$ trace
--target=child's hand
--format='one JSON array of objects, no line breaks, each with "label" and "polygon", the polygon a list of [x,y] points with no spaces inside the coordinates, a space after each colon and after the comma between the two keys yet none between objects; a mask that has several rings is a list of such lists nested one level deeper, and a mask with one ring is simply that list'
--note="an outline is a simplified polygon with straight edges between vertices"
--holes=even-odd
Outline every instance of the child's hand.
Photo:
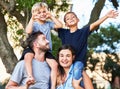
[{"label": "child's hand", "polygon": [[51,18],[52,16],[52,15],[48,10],[47,13],[46,18]]},{"label": "child's hand", "polygon": [[78,80],[73,79],[72,84],[75,89],[83,89],[80,85],[81,80],[82,82],[82,77]]},{"label": "child's hand", "polygon": [[119,13],[117,11],[113,10],[110,11],[106,14],[108,18],[116,18],[117,17]]},{"label": "child's hand", "polygon": [[79,85],[82,80],[82,76],[79,80],[73,79],[73,83],[72,81],[73,85],[74,85],[74,84],[79,86]]},{"label": "child's hand", "polygon": [[26,83],[26,84],[28,88],[29,86],[34,84],[35,82],[34,78],[32,76],[28,76]]},{"label": "child's hand", "polygon": [[39,14],[37,13],[33,13],[32,15],[32,19],[35,20],[39,19]]}]

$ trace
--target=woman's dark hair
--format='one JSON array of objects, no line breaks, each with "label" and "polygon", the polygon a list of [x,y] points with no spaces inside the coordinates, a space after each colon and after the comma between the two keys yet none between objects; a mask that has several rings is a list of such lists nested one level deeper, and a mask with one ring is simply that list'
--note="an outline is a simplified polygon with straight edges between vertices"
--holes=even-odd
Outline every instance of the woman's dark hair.
[{"label": "woman's dark hair", "polygon": [[63,45],[58,49],[57,56],[58,68],[60,75],[64,76],[65,72],[62,66],[60,65],[59,60],[59,54],[61,50],[68,49],[71,51],[72,55],[75,55],[75,51],[71,45],[67,44],[65,45]]}]

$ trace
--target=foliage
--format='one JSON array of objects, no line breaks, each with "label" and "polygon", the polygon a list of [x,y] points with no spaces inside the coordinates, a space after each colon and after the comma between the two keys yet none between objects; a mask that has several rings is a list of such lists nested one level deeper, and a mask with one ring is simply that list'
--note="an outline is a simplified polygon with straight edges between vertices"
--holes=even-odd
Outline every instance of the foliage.
[{"label": "foliage", "polygon": [[[106,71],[108,73],[112,73],[112,78],[113,76],[112,80],[113,79],[117,76],[120,76],[120,63],[119,65],[120,60],[117,54],[118,44],[120,44],[120,35],[119,35],[120,33],[119,28],[112,25],[106,28],[105,27],[101,27],[99,31],[97,32],[92,33],[88,40],[88,45],[89,43],[88,48],[89,49],[88,56],[90,57],[90,61],[89,59],[90,63],[94,66],[93,67],[89,69],[94,70],[94,68],[97,62],[99,62],[98,60],[94,61],[96,60],[92,58],[91,55],[91,50],[93,50],[92,53],[93,51],[98,52],[102,52],[106,53],[107,57],[106,55],[105,63],[103,67],[103,70],[101,71]],[[99,50],[98,48],[99,46]]]},{"label": "foliage", "polygon": [[49,8],[51,9],[49,10],[52,10],[56,8],[57,8],[57,12],[62,11],[66,11],[67,10],[69,5],[68,4],[66,1],[67,0],[61,0],[62,3],[58,5],[58,2],[55,0],[16,0],[17,5],[16,5],[19,11],[21,11],[27,8],[30,12],[31,11],[31,7],[32,7],[34,3],[39,2],[46,2],[47,3]]},{"label": "foliage", "polygon": [[7,33],[8,31],[8,39],[14,44],[12,45],[14,49],[16,47],[19,46],[20,46],[20,39],[25,39],[26,35],[21,25],[16,19],[17,18],[6,15],[6,18],[9,18],[7,19],[6,20],[8,27],[7,26],[8,30]]},{"label": "foliage", "polygon": [[115,77],[116,76],[120,76],[120,65],[116,62],[118,61],[113,61],[115,60],[111,59],[111,57],[107,56],[105,63],[104,68],[107,72],[112,72],[112,76]]},{"label": "foliage", "polygon": [[0,85],[0,89],[5,89],[5,85],[1,84]]},{"label": "foliage", "polygon": [[[120,39],[119,41],[120,37],[120,34],[119,36],[120,32],[117,27],[116,27],[112,25],[108,27],[107,28],[103,27],[102,26],[98,32],[94,32],[93,35],[92,33],[88,40],[88,45],[89,43],[88,47],[89,49],[93,48],[95,52],[96,51],[102,51],[106,53],[113,53],[117,52],[117,48],[118,46],[116,45],[120,43]],[[96,50],[97,47],[100,47],[100,49]]]},{"label": "foliage", "polygon": [[52,52],[55,57],[56,57],[57,54],[56,54],[58,50],[58,49],[61,45],[61,41],[58,37],[57,35],[52,34],[52,39],[53,51]]},{"label": "foliage", "polygon": [[56,3],[55,0],[16,0],[18,10],[20,10],[20,11],[24,9],[24,8],[28,8],[29,10],[30,11],[31,11],[31,7],[32,7],[34,3],[39,2],[46,2],[51,10],[52,9],[53,9]]}]

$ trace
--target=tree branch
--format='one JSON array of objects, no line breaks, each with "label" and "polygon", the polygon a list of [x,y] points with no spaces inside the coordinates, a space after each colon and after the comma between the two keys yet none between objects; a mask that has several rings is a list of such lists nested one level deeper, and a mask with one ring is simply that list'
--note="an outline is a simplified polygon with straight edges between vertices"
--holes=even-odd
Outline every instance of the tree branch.
[{"label": "tree branch", "polygon": [[15,6],[15,0],[9,0],[8,2],[3,0],[0,0],[0,4],[6,11],[10,12],[14,10]]}]

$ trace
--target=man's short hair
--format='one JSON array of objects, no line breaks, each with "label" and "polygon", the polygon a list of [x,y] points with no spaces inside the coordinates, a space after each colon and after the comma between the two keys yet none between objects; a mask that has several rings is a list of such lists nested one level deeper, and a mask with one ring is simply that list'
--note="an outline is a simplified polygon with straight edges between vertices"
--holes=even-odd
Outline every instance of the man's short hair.
[{"label": "man's short hair", "polygon": [[43,33],[39,31],[37,32],[35,32],[28,36],[27,41],[28,46],[32,49],[33,47],[33,43],[37,38],[39,35],[43,35]]}]

